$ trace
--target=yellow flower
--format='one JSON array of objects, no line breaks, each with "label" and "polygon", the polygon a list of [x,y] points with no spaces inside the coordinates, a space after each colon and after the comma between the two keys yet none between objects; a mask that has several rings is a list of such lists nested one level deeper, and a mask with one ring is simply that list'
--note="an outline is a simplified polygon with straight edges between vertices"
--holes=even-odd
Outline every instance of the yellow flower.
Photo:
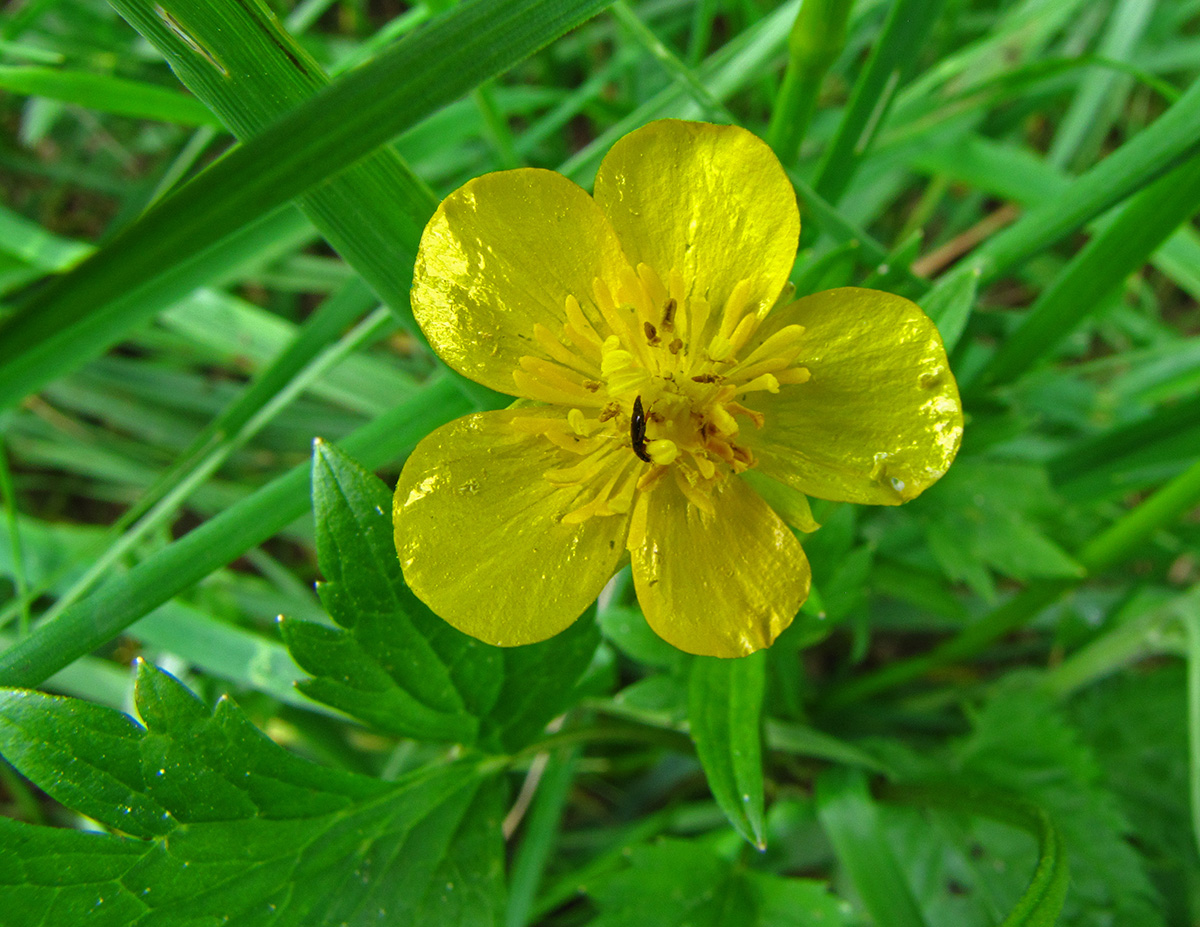
[{"label": "yellow flower", "polygon": [[767,145],[738,127],[667,120],[649,124],[618,141],[599,168],[594,197],[557,173],[532,168],[493,173],[472,180],[446,198],[424,231],[414,273],[412,310],[433,347],[448,365],[479,383],[522,399],[507,410],[475,413],[434,431],[418,445],[404,468],[394,499],[395,541],[407,583],[433,611],[467,634],[504,647],[543,640],[565,629],[588,605],[629,555],[637,598],[651,627],[670,644],[692,653],[735,658],[767,646],[788,625],[808,594],[810,570],[801,546],[781,515],[800,529],[814,530],[805,495],[859,503],[898,504],[914,497],[943,474],[957,451],[963,426],[959,397],[937,329],[915,304],[888,293],[845,287],[792,301],[788,280],[798,244],[799,216],[793,188]]}]

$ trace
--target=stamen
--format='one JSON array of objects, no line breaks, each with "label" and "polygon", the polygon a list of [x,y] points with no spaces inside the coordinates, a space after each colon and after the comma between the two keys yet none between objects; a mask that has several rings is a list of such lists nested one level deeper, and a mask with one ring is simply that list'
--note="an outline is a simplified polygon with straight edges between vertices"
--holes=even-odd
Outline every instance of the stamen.
[{"label": "stamen", "polygon": [[744,312],[747,307],[750,290],[750,281],[744,277],[734,287],[726,301],[723,311],[719,334],[730,340],[733,333],[742,320]]},{"label": "stamen", "polygon": [[796,384],[808,382],[811,378],[811,371],[805,367],[801,366],[787,369],[779,372],[776,376],[780,384]]},{"label": "stamen", "polygon": [[564,332],[579,349],[597,358],[602,340],[583,312],[578,300],[573,295],[568,295],[565,302],[565,312],[567,319],[567,323],[564,327]]},{"label": "stamen", "polygon": [[739,393],[745,393],[765,390],[772,393],[778,393],[780,385],[778,378],[770,373],[765,373],[742,385],[738,389]]},{"label": "stamen", "polygon": [[802,337],[805,331],[804,325],[788,325],[768,337],[759,345],[742,361],[743,365],[752,365],[767,358],[786,357],[790,361],[798,355],[802,344]]},{"label": "stamen", "polygon": [[652,305],[661,305],[668,300],[667,289],[655,271],[648,265],[644,263],[639,263],[636,269],[642,285]]},{"label": "stamen", "polygon": [[598,450],[577,464],[568,467],[556,468],[545,471],[544,475],[547,480],[557,485],[570,485],[576,483],[589,483],[608,466],[611,466],[614,449],[609,445]]},{"label": "stamen", "polygon": [[540,323],[535,323],[533,329],[534,337],[538,344],[550,358],[568,368],[589,377],[596,377],[599,372],[595,364],[583,355],[564,346],[554,335],[550,329]]},{"label": "stamen", "polygon": [[638,363],[631,352],[622,348],[619,338],[615,335],[609,335],[602,348],[601,372],[607,381],[607,392],[610,397],[616,397],[634,390],[643,389],[650,381],[651,375],[644,365]]},{"label": "stamen", "polygon": [[668,439],[654,439],[646,443],[646,450],[654,464],[666,466],[674,462],[680,454],[679,449],[675,442]]},{"label": "stamen", "polygon": [[[542,387],[573,398],[562,404],[589,407],[600,407],[604,402],[575,372],[549,361],[528,355],[519,358],[520,369],[513,372],[514,379],[521,388],[531,382]],[[528,398],[542,398],[531,394]]]},{"label": "stamen", "polygon": [[580,409],[576,408],[572,408],[568,413],[567,418],[568,423],[577,435],[584,436],[588,435],[593,429],[589,427],[589,423]]},{"label": "stamen", "polygon": [[733,354],[733,345],[727,338],[720,334],[716,334],[712,339],[709,345],[707,353],[709,358],[716,362],[727,360]]},{"label": "stamen", "polygon": [[674,322],[678,304],[674,298],[669,298],[665,301],[661,325],[663,331],[672,331],[674,328]]}]

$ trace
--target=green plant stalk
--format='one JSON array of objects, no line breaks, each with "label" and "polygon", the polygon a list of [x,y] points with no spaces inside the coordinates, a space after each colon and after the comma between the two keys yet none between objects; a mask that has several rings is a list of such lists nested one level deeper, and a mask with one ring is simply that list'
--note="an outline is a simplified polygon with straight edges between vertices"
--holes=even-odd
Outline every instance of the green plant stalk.
[{"label": "green plant stalk", "polygon": [[[49,622],[36,627],[29,636],[0,654],[0,685],[33,687],[74,660],[105,644],[144,615],[270,537],[308,511],[311,467],[306,461],[156,553]],[[434,428],[471,410],[470,404],[445,377],[430,384],[422,393],[386,412],[348,437],[341,446],[370,469],[401,457]]]},{"label": "green plant stalk", "polygon": [[1200,424],[1200,396],[1156,409],[1151,415],[1126,425],[1122,425],[1072,446],[1050,461],[1048,469],[1052,482],[1061,487],[1085,475],[1094,468]]},{"label": "green plant stalk", "polygon": [[697,0],[694,6],[692,26],[689,38],[686,61],[690,67],[696,67],[705,57],[712,34],[712,27],[716,14],[719,0]]},{"label": "green plant stalk", "polygon": [[924,43],[941,12],[942,0],[895,0],[874,49],[856,84],[834,137],[824,154],[812,185],[825,198],[835,205],[845,191],[884,121],[902,81],[911,70]]},{"label": "green plant stalk", "polygon": [[1096,575],[1135,554],[1156,531],[1166,526],[1200,502],[1200,460],[1123,516],[1084,547],[1076,557],[1085,573],[1076,579],[1049,580],[1032,583],[1021,592],[977,622],[925,654],[893,663],[871,674],[832,689],[825,701],[826,707],[833,708],[861,700],[916,679],[932,670],[958,660],[976,655],[1000,637],[1026,624],[1064,593],[1087,577]]},{"label": "green plant stalk", "polygon": [[848,19],[853,0],[805,0],[798,12],[788,40],[789,54],[781,86],[773,104],[766,140],[784,165],[792,164],[797,157],[817,105],[822,82],[828,70],[835,62],[845,43]]},{"label": "green plant stalk", "polygon": [[[1125,103],[1131,83],[1128,78],[1121,79],[1118,72],[1097,69],[1085,73],[1070,107],[1058,128],[1047,156],[1048,163],[1063,168],[1094,156]],[[1128,64],[1154,12],[1155,0],[1118,0],[1096,51],[1098,57]]]},{"label": "green plant stalk", "polygon": [[1119,623],[1076,651],[1046,674],[1039,686],[1055,698],[1063,699],[1087,685],[1143,657],[1173,650],[1163,632],[1176,626],[1180,620],[1200,609],[1200,586],[1195,588],[1159,607]]},{"label": "green plant stalk", "polygon": [[1102,305],[1103,298],[1148,261],[1154,251],[1200,208],[1200,157],[1196,157],[1155,180],[1132,198],[1115,219],[1079,252],[1039,297],[1016,330],[1005,339],[1000,349],[964,390],[969,392],[1009,383],[1034,366],[1074,330],[1082,320]]},{"label": "green plant stalk", "polygon": [[823,772],[816,780],[815,797],[817,816],[834,849],[838,860],[856,889],[873,921],[881,927],[926,927],[927,923],[887,840],[877,807],[867,787],[866,776],[859,770],[834,767]]}]

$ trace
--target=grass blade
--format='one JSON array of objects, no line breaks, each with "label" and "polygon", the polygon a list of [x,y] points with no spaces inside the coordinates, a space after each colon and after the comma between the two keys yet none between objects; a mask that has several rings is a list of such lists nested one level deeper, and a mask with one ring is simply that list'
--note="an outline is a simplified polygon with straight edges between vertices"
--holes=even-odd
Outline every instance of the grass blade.
[{"label": "grass blade", "polygon": [[[0,655],[0,680],[4,685],[32,686],[115,636],[151,610],[266,539],[305,513],[309,505],[310,466],[306,463],[296,467],[155,554],[59,615],[54,621],[36,627],[30,635]],[[430,385],[425,391],[355,432],[345,443],[347,450],[369,467],[379,466],[402,454],[433,428],[469,410],[469,404],[445,378]]]},{"label": "grass blade", "polygon": [[[0,403],[13,403],[33,383],[45,382],[34,371],[79,337],[77,326],[163,274],[194,258],[252,219],[265,215],[361,158],[482,81],[502,71],[602,9],[611,0],[535,0],[520,5],[494,0],[468,2],[418,34],[407,38],[288,113],[250,141],[231,152],[182,189],[162,201],[71,272],[38,292],[0,330],[0,365],[21,359],[29,378],[23,383],[6,382]],[[195,53],[218,69],[222,66],[200,47]]]}]

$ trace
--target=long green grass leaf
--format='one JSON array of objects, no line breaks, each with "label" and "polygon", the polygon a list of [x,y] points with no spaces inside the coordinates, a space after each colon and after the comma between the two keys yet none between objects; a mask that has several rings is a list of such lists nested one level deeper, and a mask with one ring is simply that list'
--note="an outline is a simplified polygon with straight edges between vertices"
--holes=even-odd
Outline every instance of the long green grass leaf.
[{"label": "long green grass leaf", "polygon": [[[309,504],[310,467],[298,466],[152,556],[59,615],[54,621],[38,627],[27,637],[0,655],[0,679],[7,685],[35,685],[54,672],[107,641],[159,605],[268,538],[305,513]],[[344,444],[350,452],[368,466],[379,466],[403,453],[434,427],[469,410],[469,404],[450,383],[443,379],[353,434]]]},{"label": "long green grass leaf", "polygon": [[[358,160],[485,79],[499,73],[603,8],[609,0],[535,0],[520,5],[494,0],[477,0],[463,5],[419,33],[404,40],[303,103],[154,208],[67,275],[37,293],[0,331],[0,363],[6,367],[19,357],[30,376],[22,384],[6,380],[0,403],[11,403],[41,379],[36,368],[79,337],[78,326],[161,275],[197,256],[249,221],[275,209]],[[193,53],[219,72],[224,66],[198,43]],[[167,12],[170,27],[187,31]]]}]

